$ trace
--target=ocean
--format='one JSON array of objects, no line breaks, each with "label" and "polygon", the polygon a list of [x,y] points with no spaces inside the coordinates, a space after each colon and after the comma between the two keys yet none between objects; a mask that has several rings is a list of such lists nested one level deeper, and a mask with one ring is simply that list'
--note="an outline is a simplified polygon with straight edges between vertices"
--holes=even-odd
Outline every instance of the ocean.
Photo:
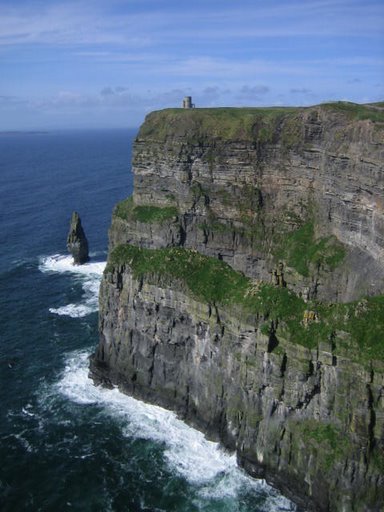
[{"label": "ocean", "polygon": [[[0,508],[3,512],[36,511],[97,511],[264,512],[293,511],[295,506],[261,480],[253,480],[237,467],[235,455],[228,453],[177,418],[174,413],[136,400],[119,392],[96,387],[88,377],[88,359],[98,342],[98,290],[107,255],[108,229],[114,204],[132,193],[131,150],[135,130],[38,132],[37,133],[0,133],[0,216],[1,220],[0,283],[1,328],[0,337]],[[83,266],[75,268],[66,252],[66,239],[72,210],[78,211],[89,242],[91,261]]]}]

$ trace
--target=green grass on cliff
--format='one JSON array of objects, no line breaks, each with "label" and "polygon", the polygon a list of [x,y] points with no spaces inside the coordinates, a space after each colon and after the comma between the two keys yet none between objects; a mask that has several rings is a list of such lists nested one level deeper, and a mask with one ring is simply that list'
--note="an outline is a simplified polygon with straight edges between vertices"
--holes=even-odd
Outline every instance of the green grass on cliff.
[{"label": "green grass on cliff", "polygon": [[[208,139],[235,140],[246,140],[253,141],[257,139],[261,142],[272,142],[278,128],[284,119],[292,117],[300,111],[293,107],[272,107],[270,108],[201,108],[188,110],[184,109],[169,109],[149,114],[141,128],[138,137],[140,139],[152,138],[164,141],[169,138],[182,138],[186,141],[197,143]],[[291,122],[287,135],[291,136],[293,127]]]},{"label": "green grass on cliff", "polygon": [[375,296],[348,304],[340,304],[332,306],[336,313],[336,317],[335,322],[341,334],[346,331],[351,337],[341,336],[337,344],[344,349],[350,347],[350,339],[358,351],[362,351],[366,359],[379,359],[384,361],[384,296]]},{"label": "green grass on cliff", "polygon": [[278,142],[284,147],[289,149],[301,143],[304,137],[303,128],[303,113],[311,109],[317,110],[321,109],[345,116],[352,121],[369,120],[379,123],[384,123],[384,111],[379,104],[358,104],[347,102],[333,102],[311,107],[250,107],[236,108],[232,107],[214,108],[201,108],[191,109],[173,108],[153,112],[147,116],[138,134],[138,139],[152,139],[164,142],[168,140],[174,141],[181,138],[186,143],[203,144],[209,140],[234,141],[238,140],[249,141],[262,145]]},{"label": "green grass on cliff", "polygon": [[349,102],[345,102],[339,101],[340,102],[335,102],[324,104],[323,103],[322,107],[328,110],[341,113],[345,115],[352,120],[370,120],[375,122],[384,123],[384,111],[382,107],[381,103],[373,104],[358,104]]},{"label": "green grass on cliff", "polygon": [[314,222],[308,221],[297,229],[289,233],[284,235],[278,244],[277,257],[284,260],[289,266],[293,268],[300,274],[307,277],[310,275],[310,268],[314,266],[325,266],[332,270],[338,266],[344,258],[345,254],[345,250],[341,243],[333,236],[317,238],[315,236]]},{"label": "green grass on cliff", "polygon": [[272,320],[281,317],[291,319],[301,315],[305,306],[302,300],[293,293],[287,289],[279,289],[265,284],[255,289],[252,285],[252,281],[241,273],[236,271],[228,264],[218,259],[205,256],[196,251],[176,247],[152,250],[127,244],[116,247],[111,253],[106,271],[110,271],[115,265],[129,265],[135,277],[139,278],[145,275],[167,275],[177,280],[184,282],[196,299],[205,301],[212,304],[240,304],[250,312],[268,316]]},{"label": "green grass on cliff", "polygon": [[[277,336],[310,348],[316,348],[320,342],[331,342],[336,355],[350,353],[351,357],[361,361],[376,359],[384,361],[384,297],[374,297],[348,304],[324,304],[306,303],[290,290],[263,283],[254,282],[221,260],[205,256],[195,251],[176,247],[152,250],[129,245],[119,245],[111,252],[105,273],[111,272],[117,266],[128,265],[136,278],[145,276],[148,281],[158,283],[162,276],[168,276],[169,279],[183,283],[197,300],[222,306],[233,305],[238,307],[246,314],[254,314],[268,325],[274,324]],[[303,321],[305,310],[313,310],[317,312],[318,319],[306,325]]]},{"label": "green grass on cliff", "polygon": [[134,205],[132,197],[129,197],[116,205],[114,213],[117,217],[127,221],[136,221],[144,223],[160,223],[178,216],[178,211],[176,207],[171,206],[161,207],[145,205]]},{"label": "green grass on cliff", "polygon": [[113,250],[110,256],[108,267],[116,265],[128,264],[131,268],[135,277],[140,277],[144,275],[166,275],[184,282],[191,291],[197,298],[210,303],[224,303],[234,301],[239,297],[244,294],[248,284],[247,278],[234,270],[227,264],[214,258],[208,258],[195,251],[186,250],[181,248],[170,248],[151,250],[129,245],[120,245]]},{"label": "green grass on cliff", "polygon": [[314,454],[317,462],[323,465],[323,469],[328,471],[336,461],[342,460],[343,456],[350,449],[348,437],[343,433],[334,425],[307,419],[295,424],[291,422],[290,428],[299,432],[301,438],[307,450],[311,450]]},{"label": "green grass on cliff", "polygon": [[333,235],[325,236],[319,236],[315,226],[315,217],[308,208],[303,218],[289,211],[282,212],[271,233],[271,228],[266,221],[262,206],[262,194],[256,187],[243,186],[241,198],[225,196],[223,191],[219,190],[218,194],[222,205],[226,203],[236,207],[240,213],[239,219],[244,227],[241,228],[221,221],[207,208],[209,214],[204,222],[199,225],[200,229],[220,233],[228,232],[232,234],[239,231],[256,249],[264,246],[266,251],[272,254],[276,261],[282,261],[289,267],[294,269],[304,277],[309,277],[311,273],[319,267],[331,271],[341,264],[346,254],[346,250],[342,243]]}]

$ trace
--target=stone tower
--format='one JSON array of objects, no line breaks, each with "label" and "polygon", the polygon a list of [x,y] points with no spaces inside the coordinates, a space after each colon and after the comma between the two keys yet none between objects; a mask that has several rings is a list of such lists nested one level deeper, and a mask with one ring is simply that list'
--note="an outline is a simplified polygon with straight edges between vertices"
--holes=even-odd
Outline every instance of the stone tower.
[{"label": "stone tower", "polygon": [[192,97],[190,96],[185,96],[183,100],[182,107],[182,108],[187,109],[195,108],[195,106],[192,102]]}]

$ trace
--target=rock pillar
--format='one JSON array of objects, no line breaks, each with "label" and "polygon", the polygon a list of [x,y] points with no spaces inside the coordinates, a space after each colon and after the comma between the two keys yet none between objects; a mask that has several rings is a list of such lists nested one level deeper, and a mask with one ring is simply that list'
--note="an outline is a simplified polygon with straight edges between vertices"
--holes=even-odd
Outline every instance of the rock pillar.
[{"label": "rock pillar", "polygon": [[77,212],[73,212],[71,218],[70,227],[67,239],[67,248],[73,257],[73,262],[75,265],[79,265],[83,264],[89,260],[88,249],[88,242],[81,224],[81,220]]}]

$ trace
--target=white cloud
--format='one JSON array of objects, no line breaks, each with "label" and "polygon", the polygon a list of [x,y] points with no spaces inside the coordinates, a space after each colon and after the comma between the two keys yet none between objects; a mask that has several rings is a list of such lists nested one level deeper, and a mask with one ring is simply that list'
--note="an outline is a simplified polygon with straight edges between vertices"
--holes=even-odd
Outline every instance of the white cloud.
[{"label": "white cloud", "polygon": [[147,46],[150,42],[148,35],[141,35],[138,29],[139,19],[137,15],[105,16],[102,9],[81,1],[49,5],[43,4],[34,8],[26,6],[0,7],[0,44],[5,45],[31,44],[70,45],[79,44],[83,45],[106,44],[123,44],[135,47]]},{"label": "white cloud", "polygon": [[251,86],[247,85],[243,85],[240,90],[238,95],[237,96],[238,99],[243,100],[250,100],[259,99],[270,91],[269,87],[265,85],[257,85]]},{"label": "white cloud", "polygon": [[96,2],[81,0],[51,4],[31,2],[23,5],[16,4],[12,7],[0,6],[0,44],[12,45],[21,44],[79,44],[84,45],[105,44],[126,45],[136,48],[151,46],[155,48],[159,43],[174,42],[184,43],[196,41],[240,40],[262,38],[315,36],[330,37],[382,34],[383,8],[377,3],[367,1],[363,3],[355,0],[343,0],[292,2],[281,1],[268,3],[259,1],[245,2],[245,6],[232,7],[219,2],[211,2],[195,7],[183,4],[170,8],[166,3],[155,9],[147,6],[144,2],[136,3]]}]

